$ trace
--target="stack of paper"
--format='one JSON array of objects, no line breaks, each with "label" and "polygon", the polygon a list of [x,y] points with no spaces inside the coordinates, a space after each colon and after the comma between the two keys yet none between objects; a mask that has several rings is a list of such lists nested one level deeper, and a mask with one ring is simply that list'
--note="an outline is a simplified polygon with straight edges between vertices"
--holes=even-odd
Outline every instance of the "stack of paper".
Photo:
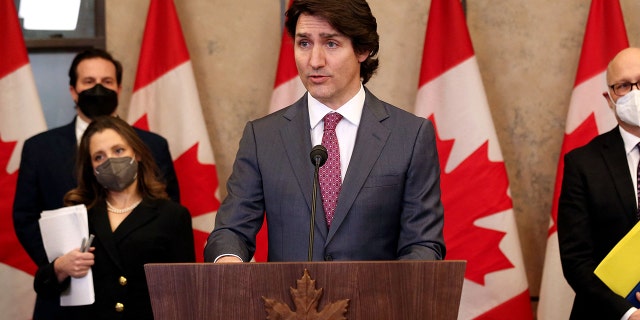
[{"label": "stack of paper", "polygon": [[639,303],[634,294],[640,290],[640,223],[637,223],[616,245],[600,263],[594,272],[612,291],[630,301],[635,307],[640,308],[640,301]]},{"label": "stack of paper", "polygon": [[[74,249],[78,248],[89,235],[87,213],[85,205],[78,205],[76,206],[65,207],[55,210],[42,211],[39,221],[40,228],[45,249],[50,262]],[[92,274],[90,270],[86,277],[80,278],[71,278],[70,287],[61,294],[60,302],[61,306],[70,306],[85,305],[94,303],[95,297]]]}]

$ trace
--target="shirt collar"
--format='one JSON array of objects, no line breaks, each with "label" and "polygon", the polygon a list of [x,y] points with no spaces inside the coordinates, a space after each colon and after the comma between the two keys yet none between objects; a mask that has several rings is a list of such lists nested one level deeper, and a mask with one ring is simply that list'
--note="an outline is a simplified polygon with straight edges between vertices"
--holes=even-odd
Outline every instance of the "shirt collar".
[{"label": "shirt collar", "polygon": [[627,155],[631,153],[634,149],[639,142],[640,144],[640,137],[638,137],[630,133],[625,130],[620,126],[619,125],[619,130],[623,140],[625,149]]},{"label": "shirt collar", "polygon": [[310,123],[310,128],[315,128],[323,119],[325,115],[331,112],[339,112],[343,117],[345,119],[356,126],[359,125],[366,95],[363,87],[361,83],[360,89],[356,94],[356,95],[336,110],[334,110],[323,104],[312,96],[307,92]]},{"label": "shirt collar", "polygon": [[78,116],[76,116],[75,127],[76,136],[78,144],[79,144],[82,136],[84,132],[87,128],[89,124],[89,123],[85,121]]}]

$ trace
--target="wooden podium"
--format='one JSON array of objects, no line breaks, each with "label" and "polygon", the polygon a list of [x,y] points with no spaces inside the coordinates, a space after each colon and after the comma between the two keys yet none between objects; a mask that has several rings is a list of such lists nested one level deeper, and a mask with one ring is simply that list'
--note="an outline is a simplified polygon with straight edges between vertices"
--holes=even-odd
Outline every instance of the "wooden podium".
[{"label": "wooden podium", "polygon": [[239,319],[243,320],[266,319],[269,313],[272,319],[349,319],[353,320],[398,319],[457,319],[466,262],[462,261],[381,261],[377,262],[317,262],[224,264],[202,263],[174,264],[146,264],[145,269],[155,319]]}]

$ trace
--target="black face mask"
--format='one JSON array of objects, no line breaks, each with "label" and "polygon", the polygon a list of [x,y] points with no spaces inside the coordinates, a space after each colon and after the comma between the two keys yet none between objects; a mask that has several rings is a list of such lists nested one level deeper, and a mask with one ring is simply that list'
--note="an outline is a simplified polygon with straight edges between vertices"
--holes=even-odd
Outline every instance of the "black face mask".
[{"label": "black face mask", "polygon": [[78,99],[77,104],[84,115],[91,119],[101,116],[104,116],[113,114],[118,104],[118,97],[116,92],[101,85],[100,83],[91,88],[83,91],[78,94]]}]

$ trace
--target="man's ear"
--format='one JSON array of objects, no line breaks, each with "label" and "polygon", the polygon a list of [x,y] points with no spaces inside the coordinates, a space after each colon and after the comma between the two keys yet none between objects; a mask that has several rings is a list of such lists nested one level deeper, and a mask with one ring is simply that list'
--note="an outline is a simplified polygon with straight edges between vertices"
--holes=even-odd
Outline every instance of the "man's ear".
[{"label": "man's ear", "polygon": [[78,93],[74,87],[70,85],[69,87],[69,91],[73,101],[77,103],[78,99]]},{"label": "man's ear", "polygon": [[364,62],[369,56],[370,54],[370,52],[368,51],[361,53],[356,53],[357,58],[360,63]]},{"label": "man's ear", "polygon": [[605,99],[606,100],[608,105],[610,109],[614,110],[615,106],[615,103],[610,95],[608,91],[604,91],[602,94],[602,95]]}]

